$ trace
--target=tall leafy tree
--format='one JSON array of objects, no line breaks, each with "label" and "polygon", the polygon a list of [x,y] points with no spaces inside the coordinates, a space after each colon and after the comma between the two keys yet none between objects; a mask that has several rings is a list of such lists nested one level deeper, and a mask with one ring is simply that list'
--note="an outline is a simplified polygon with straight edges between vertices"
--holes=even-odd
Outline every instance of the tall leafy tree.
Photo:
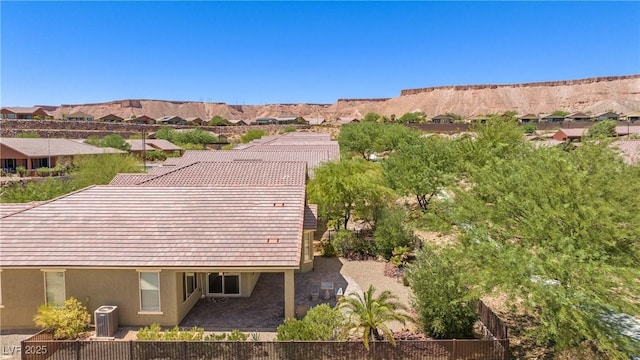
[{"label": "tall leafy tree", "polygon": [[375,296],[375,288],[370,286],[364,294],[352,293],[342,299],[338,306],[342,309],[346,311],[351,322],[351,326],[358,331],[361,331],[365,348],[369,350],[369,343],[370,339],[379,341],[386,338],[395,346],[395,342],[392,331],[387,324],[388,322],[397,321],[403,324],[413,319],[405,312],[409,309],[397,300],[397,298],[388,291],[382,291],[379,295]]},{"label": "tall leafy tree", "polygon": [[385,186],[380,165],[362,160],[346,160],[326,163],[315,170],[315,177],[307,184],[309,202],[318,204],[320,216],[328,220],[334,220],[345,228],[354,213],[363,218],[370,218],[374,210],[390,199],[393,191]]},{"label": "tall leafy tree", "polygon": [[99,155],[88,155],[79,157],[74,160],[74,164],[77,169],[71,174],[74,183],[80,188],[92,185],[107,184],[119,173],[135,173],[143,171],[141,162],[131,155],[125,154],[101,154]]},{"label": "tall leafy tree", "polygon": [[382,127],[381,125],[371,121],[365,121],[367,122],[353,123],[343,125],[337,139],[341,150],[344,153],[356,153],[364,159],[369,160],[370,155],[376,151],[376,147],[375,145],[382,132]]},{"label": "tall leafy tree", "polygon": [[392,153],[383,163],[385,178],[392,188],[404,195],[411,195],[416,196],[418,202],[423,211],[427,210],[431,199],[443,189],[454,182],[457,171],[456,167],[457,161],[456,153],[453,144],[450,140],[433,136],[428,138],[420,138],[414,143],[401,145],[397,151]]},{"label": "tall leafy tree", "polygon": [[597,123],[588,128],[586,132],[586,138],[595,139],[599,139],[611,137],[616,135],[616,126],[617,124],[615,120],[606,120]]},{"label": "tall leafy tree", "polygon": [[626,353],[640,353],[638,344],[625,335],[620,322],[611,321],[621,314],[639,315],[640,311],[640,242],[640,187],[638,166],[627,166],[605,143],[588,142],[570,152],[554,149],[525,150],[514,156],[489,158],[484,167],[475,167],[471,173],[469,190],[456,193],[458,223],[462,233],[462,250],[472,264],[464,271],[485,291],[500,291],[521,302],[539,322],[532,333],[541,343],[554,343],[558,349],[569,348],[587,341],[613,357],[624,357]]}]

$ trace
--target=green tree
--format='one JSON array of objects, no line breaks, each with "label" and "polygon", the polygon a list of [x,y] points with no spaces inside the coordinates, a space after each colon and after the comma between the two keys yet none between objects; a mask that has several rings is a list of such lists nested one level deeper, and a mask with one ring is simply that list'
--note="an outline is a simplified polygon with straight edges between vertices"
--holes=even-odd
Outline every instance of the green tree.
[{"label": "green tree", "polygon": [[610,321],[612,314],[627,314],[636,315],[640,313],[640,248],[637,241],[640,237],[640,196],[639,167],[626,165],[606,143],[586,142],[569,153],[557,148],[528,150],[507,158],[492,158],[486,166],[472,170],[468,191],[459,190],[456,194],[456,218],[462,233],[460,250],[470,262],[469,266],[459,266],[483,291],[506,293],[510,299],[519,301],[539,322],[530,334],[543,344],[554,343],[557,349],[571,348],[586,341],[613,357],[622,357],[624,352],[640,351],[637,347],[633,350],[631,339],[622,335],[621,324]]},{"label": "green tree", "polygon": [[420,123],[424,122],[426,118],[426,114],[423,112],[410,112],[403,114],[398,120],[398,122],[402,124],[411,123]]},{"label": "green tree", "polygon": [[395,190],[401,194],[415,196],[422,210],[426,211],[432,198],[446,187],[452,184],[456,177],[457,171],[457,154],[453,144],[450,140],[434,136],[426,138],[419,138],[415,143],[401,145],[397,151],[392,153],[382,164],[386,181]]},{"label": "green tree", "polygon": [[229,125],[229,124],[226,119],[219,115],[214,115],[208,123],[209,126],[225,126]]},{"label": "green tree", "polygon": [[413,247],[414,241],[412,232],[408,230],[404,224],[406,220],[406,214],[403,209],[385,208],[381,217],[376,223],[374,234],[375,243],[378,254],[389,260],[393,255],[394,249],[398,247]]},{"label": "green tree", "polygon": [[359,160],[344,160],[337,162],[327,162],[315,170],[315,176],[307,185],[307,193],[310,202],[319,204],[319,215],[326,220],[332,220],[346,228],[351,217],[354,213],[361,218],[372,218],[374,210],[392,198],[392,191],[384,185],[381,169],[378,164]]},{"label": "green tree", "polygon": [[365,122],[380,122],[383,118],[383,116],[379,114],[372,112],[366,113],[362,121]]},{"label": "green tree", "polygon": [[255,129],[251,129],[242,135],[240,139],[242,143],[248,143],[254,140],[255,140],[259,139],[265,135],[267,133],[263,130]]},{"label": "green tree", "polygon": [[321,304],[310,309],[302,320],[293,319],[289,319],[277,327],[277,341],[284,341],[296,340],[300,341],[335,341],[346,340],[348,337],[348,328],[346,319],[342,312],[336,308],[332,308],[326,304]]},{"label": "green tree", "polygon": [[606,120],[597,123],[588,128],[586,132],[586,138],[591,139],[600,139],[612,137],[616,135],[616,128],[617,124],[615,120]]},{"label": "green tree", "polygon": [[127,154],[102,154],[98,155],[88,155],[79,157],[74,160],[77,169],[71,175],[76,187],[81,188],[92,185],[103,184],[107,184],[119,173],[135,173],[143,171],[142,166],[139,160],[132,156]]},{"label": "green tree", "polygon": [[537,126],[533,123],[526,123],[521,126],[522,131],[526,134],[533,134],[537,130]]},{"label": "green tree", "polygon": [[340,146],[341,151],[345,153],[355,153],[359,155],[365,160],[369,160],[370,155],[376,151],[375,144],[382,132],[382,126],[372,121],[365,121],[367,122],[345,124],[341,128],[337,139]]},{"label": "green tree", "polygon": [[85,141],[85,143],[96,146],[101,147],[107,147],[121,150],[126,151],[130,150],[131,146],[123,137],[117,134],[111,134],[105,136],[101,138],[97,136],[93,135],[88,137]]},{"label": "green tree", "polygon": [[551,115],[560,117],[564,117],[563,118],[570,114],[569,112],[562,110],[554,110],[551,114]]},{"label": "green tree", "polygon": [[465,282],[459,265],[460,263],[451,249],[444,249],[439,252],[425,249],[418,252],[416,261],[408,267],[408,276],[413,292],[413,304],[419,316],[420,326],[425,333],[435,338],[472,338],[474,324],[478,316],[476,310],[477,301],[468,289],[472,285]]},{"label": "green tree", "polygon": [[407,307],[398,301],[397,298],[388,291],[383,291],[378,296],[374,296],[375,290],[374,286],[370,286],[364,294],[352,293],[342,299],[338,304],[339,308],[345,310],[348,315],[350,322],[352,328],[362,333],[363,343],[368,351],[370,339],[379,341],[385,338],[395,346],[395,342],[392,331],[386,323],[396,321],[403,324],[413,319],[406,313]]}]

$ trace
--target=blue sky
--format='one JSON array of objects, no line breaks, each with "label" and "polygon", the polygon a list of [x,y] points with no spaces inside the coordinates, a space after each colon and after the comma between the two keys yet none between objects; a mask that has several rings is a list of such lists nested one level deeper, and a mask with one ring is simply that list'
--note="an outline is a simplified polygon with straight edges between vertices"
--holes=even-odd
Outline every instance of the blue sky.
[{"label": "blue sky", "polygon": [[518,83],[640,73],[640,2],[233,2],[25,2],[1,1],[1,106],[59,105],[135,98],[223,102],[234,104],[290,103],[294,102],[331,103],[340,98],[396,97],[401,89],[445,85]]}]

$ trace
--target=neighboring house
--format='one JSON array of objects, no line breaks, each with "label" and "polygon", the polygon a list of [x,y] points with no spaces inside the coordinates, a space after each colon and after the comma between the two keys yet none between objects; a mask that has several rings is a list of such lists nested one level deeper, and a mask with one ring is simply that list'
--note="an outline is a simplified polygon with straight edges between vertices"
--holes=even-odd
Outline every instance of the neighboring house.
[{"label": "neighboring house", "polygon": [[640,140],[620,140],[612,143],[611,146],[620,149],[625,162],[632,164],[636,164],[640,163]]},{"label": "neighboring house", "polygon": [[201,125],[206,122],[202,119],[198,117],[188,117],[184,119],[187,123],[194,123],[198,125]]},{"label": "neighboring house", "polygon": [[146,115],[142,114],[143,115],[133,115],[129,118],[124,120],[124,122],[135,124],[155,124],[156,120]]},{"label": "neighboring house", "polygon": [[582,128],[570,128],[566,129],[561,129],[556,132],[552,137],[553,140],[562,141],[570,140],[573,141],[580,141],[583,135],[586,130]]},{"label": "neighboring house", "polygon": [[2,119],[35,119],[37,118],[44,119],[49,117],[49,114],[45,112],[46,111],[39,107],[4,107],[0,109],[0,114]]},{"label": "neighboring house", "polygon": [[[124,326],[145,326],[155,323],[165,326],[177,326],[201,297],[249,297],[262,272],[283,273],[284,316],[293,319],[295,300],[294,272],[313,267],[312,239],[316,224],[317,207],[306,205],[304,183],[290,186],[94,186],[2,217],[1,261],[0,328],[33,328],[33,318],[39,305],[61,306],[68,297],[76,297],[92,312],[102,305],[116,305],[119,309],[119,323]],[[304,172],[304,164],[297,171]]]},{"label": "neighboring house", "polygon": [[124,120],[123,118],[114,114],[108,114],[98,118],[97,120],[101,122],[123,122]]},{"label": "neighboring house", "polygon": [[312,118],[305,118],[305,121],[310,125],[321,125],[325,123],[325,118],[321,117],[316,117]]},{"label": "neighboring house", "polygon": [[81,155],[90,155],[108,153],[123,153],[123,151],[110,148],[102,148],[86,144],[65,139],[33,138],[0,138],[0,167],[6,171],[14,172],[18,166],[22,166],[27,170],[33,170],[45,167],[55,167],[60,158],[67,158],[71,161],[74,156]]},{"label": "neighboring house", "polygon": [[627,121],[635,122],[640,120],[640,111],[635,111],[637,112],[632,112],[625,115],[624,118]]},{"label": "neighboring house", "polygon": [[636,126],[632,126],[628,123],[625,127],[625,125],[617,126],[615,128],[616,136],[638,135],[640,135],[640,126],[634,125]]},{"label": "neighboring house", "polygon": [[475,115],[477,116],[472,116],[467,118],[466,121],[467,123],[478,124],[476,123],[481,123],[483,124],[487,122],[488,118],[486,115]]},{"label": "neighboring house", "polygon": [[163,116],[163,117],[156,119],[156,123],[159,124],[182,125],[186,125],[186,120],[178,116]]},{"label": "neighboring house", "polygon": [[160,151],[172,155],[182,155],[182,148],[172,143],[167,140],[161,139],[145,139],[144,141],[141,139],[130,139],[126,142],[131,145],[130,152],[137,155],[141,155],[145,151]]},{"label": "neighboring house", "polygon": [[91,115],[87,113],[80,111],[71,114],[65,115],[64,116],[64,120],[71,121],[93,121],[94,117]]},{"label": "neighboring house", "polygon": [[358,118],[354,117],[339,117],[338,120],[339,123],[344,125],[345,124],[351,123],[354,122],[360,122],[360,120]]},{"label": "neighboring house", "polygon": [[438,124],[443,123],[454,123],[454,119],[455,120],[453,116],[445,114],[440,114],[442,115],[438,115],[432,118],[432,123]]},{"label": "neighboring house", "polygon": [[594,117],[594,120],[598,121],[613,120],[617,121],[621,118],[620,117],[617,113],[611,112],[605,112],[600,114],[599,114]]},{"label": "neighboring house", "polygon": [[279,124],[294,124],[298,118],[297,116],[293,115],[284,115],[276,117],[276,123]]},{"label": "neighboring house", "polygon": [[277,121],[276,118],[266,117],[263,117],[255,119],[254,123],[258,125],[265,125],[272,124],[276,124]]},{"label": "neighboring house", "polygon": [[589,115],[581,112],[576,112],[565,117],[566,120],[575,121],[591,121],[592,119],[593,118]]},{"label": "neighboring house", "polygon": [[565,119],[563,116],[551,114],[546,114],[548,115],[542,115],[541,119],[543,122],[550,123],[562,123]]},{"label": "neighboring house", "polygon": [[538,115],[534,114],[525,114],[527,115],[519,116],[518,117],[520,123],[537,123],[540,121],[540,117]]},{"label": "neighboring house", "polygon": [[247,121],[240,119],[230,119],[232,120],[227,120],[231,125],[238,126],[245,126],[249,125],[250,121],[247,120]]}]

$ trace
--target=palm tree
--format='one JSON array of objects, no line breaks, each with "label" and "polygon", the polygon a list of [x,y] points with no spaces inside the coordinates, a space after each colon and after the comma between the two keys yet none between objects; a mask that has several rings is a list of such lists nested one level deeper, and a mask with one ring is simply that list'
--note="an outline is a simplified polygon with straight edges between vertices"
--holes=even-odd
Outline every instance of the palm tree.
[{"label": "palm tree", "polygon": [[369,341],[371,334],[378,341],[382,340],[385,336],[395,347],[395,343],[392,332],[386,324],[388,321],[398,321],[404,325],[408,321],[413,319],[404,311],[408,310],[406,306],[398,301],[396,296],[392,295],[390,291],[383,291],[376,298],[374,295],[375,289],[373,286],[369,286],[368,290],[362,295],[358,293],[352,293],[340,300],[339,308],[345,309],[349,317],[351,327],[356,329],[362,331],[363,341],[366,349],[369,350]]}]

